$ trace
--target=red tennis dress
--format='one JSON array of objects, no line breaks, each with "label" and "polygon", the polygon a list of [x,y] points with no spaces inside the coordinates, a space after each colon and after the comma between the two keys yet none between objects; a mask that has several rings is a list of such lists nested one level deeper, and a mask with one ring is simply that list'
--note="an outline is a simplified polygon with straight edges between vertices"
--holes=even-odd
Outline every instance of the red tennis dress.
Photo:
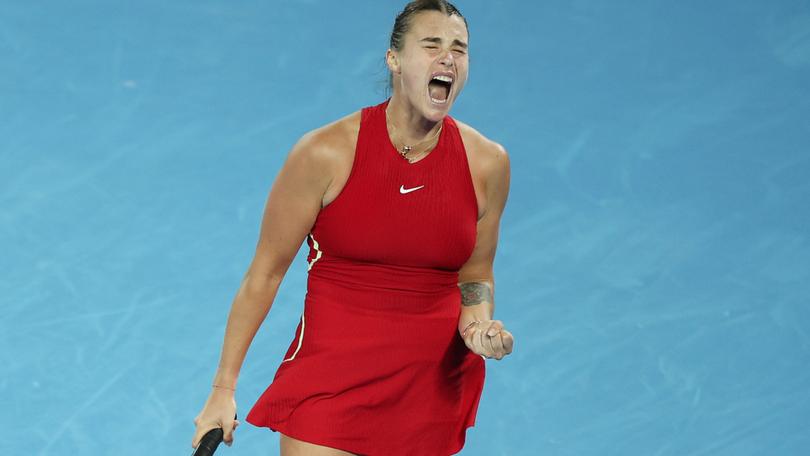
[{"label": "red tennis dress", "polygon": [[351,173],[340,195],[321,210],[306,241],[309,245],[307,290],[302,315],[294,336],[272,382],[247,415],[247,421],[297,439],[366,456],[449,456],[463,448],[467,428],[473,426],[485,380],[485,359],[468,350],[458,332],[461,301],[457,272],[470,256],[476,242],[477,204],[465,150],[455,121],[446,115],[436,148],[414,164],[403,159],[392,144],[386,130],[385,102],[361,110],[361,124]]}]

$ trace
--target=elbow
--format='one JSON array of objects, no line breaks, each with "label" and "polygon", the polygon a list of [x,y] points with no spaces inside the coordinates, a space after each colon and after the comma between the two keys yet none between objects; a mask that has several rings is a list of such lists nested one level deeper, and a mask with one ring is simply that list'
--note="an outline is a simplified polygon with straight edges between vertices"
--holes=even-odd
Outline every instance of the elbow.
[{"label": "elbow", "polygon": [[249,271],[242,280],[242,289],[252,295],[256,294],[261,295],[272,294],[276,292],[283,278],[283,274],[259,274]]}]

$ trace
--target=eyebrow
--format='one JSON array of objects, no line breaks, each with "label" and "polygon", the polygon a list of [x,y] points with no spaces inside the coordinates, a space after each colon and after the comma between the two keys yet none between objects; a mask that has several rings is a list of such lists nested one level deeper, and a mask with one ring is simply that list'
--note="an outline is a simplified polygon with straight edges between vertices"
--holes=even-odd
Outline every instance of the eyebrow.
[{"label": "eyebrow", "polygon": [[[421,39],[420,42],[430,42],[438,44],[442,44],[442,39],[438,37],[428,37]],[[452,45],[461,47],[465,49],[469,48],[468,47],[467,43],[464,42],[457,39],[453,39]]]}]

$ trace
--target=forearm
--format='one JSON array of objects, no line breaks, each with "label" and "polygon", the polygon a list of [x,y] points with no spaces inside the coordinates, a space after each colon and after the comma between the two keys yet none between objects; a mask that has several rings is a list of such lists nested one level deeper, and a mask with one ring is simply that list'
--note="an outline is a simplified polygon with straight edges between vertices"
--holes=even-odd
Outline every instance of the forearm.
[{"label": "forearm", "polygon": [[227,322],[219,365],[213,383],[222,387],[235,389],[239,373],[248,349],[255,335],[268,313],[281,283],[281,278],[272,278],[261,279],[251,278],[248,274],[242,282],[232,305]]},{"label": "forearm", "polygon": [[483,280],[479,281],[472,281],[462,282],[458,284],[461,292],[461,312],[459,320],[459,332],[463,331],[471,322],[475,321],[492,320],[494,313],[494,281]]}]

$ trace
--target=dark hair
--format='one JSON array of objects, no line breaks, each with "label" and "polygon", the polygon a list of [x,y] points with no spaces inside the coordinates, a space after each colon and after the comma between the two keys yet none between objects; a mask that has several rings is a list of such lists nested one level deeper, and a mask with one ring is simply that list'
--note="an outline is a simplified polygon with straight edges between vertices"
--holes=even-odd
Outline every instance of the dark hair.
[{"label": "dark hair", "polygon": [[[417,0],[409,2],[402,11],[397,15],[390,38],[390,48],[399,51],[402,49],[404,36],[410,28],[413,16],[420,12],[427,11],[438,11],[448,16],[457,15],[464,21],[465,26],[468,30],[468,25],[466,19],[454,5],[445,0]],[[389,72],[388,83],[389,88],[393,88],[393,77]]]}]

